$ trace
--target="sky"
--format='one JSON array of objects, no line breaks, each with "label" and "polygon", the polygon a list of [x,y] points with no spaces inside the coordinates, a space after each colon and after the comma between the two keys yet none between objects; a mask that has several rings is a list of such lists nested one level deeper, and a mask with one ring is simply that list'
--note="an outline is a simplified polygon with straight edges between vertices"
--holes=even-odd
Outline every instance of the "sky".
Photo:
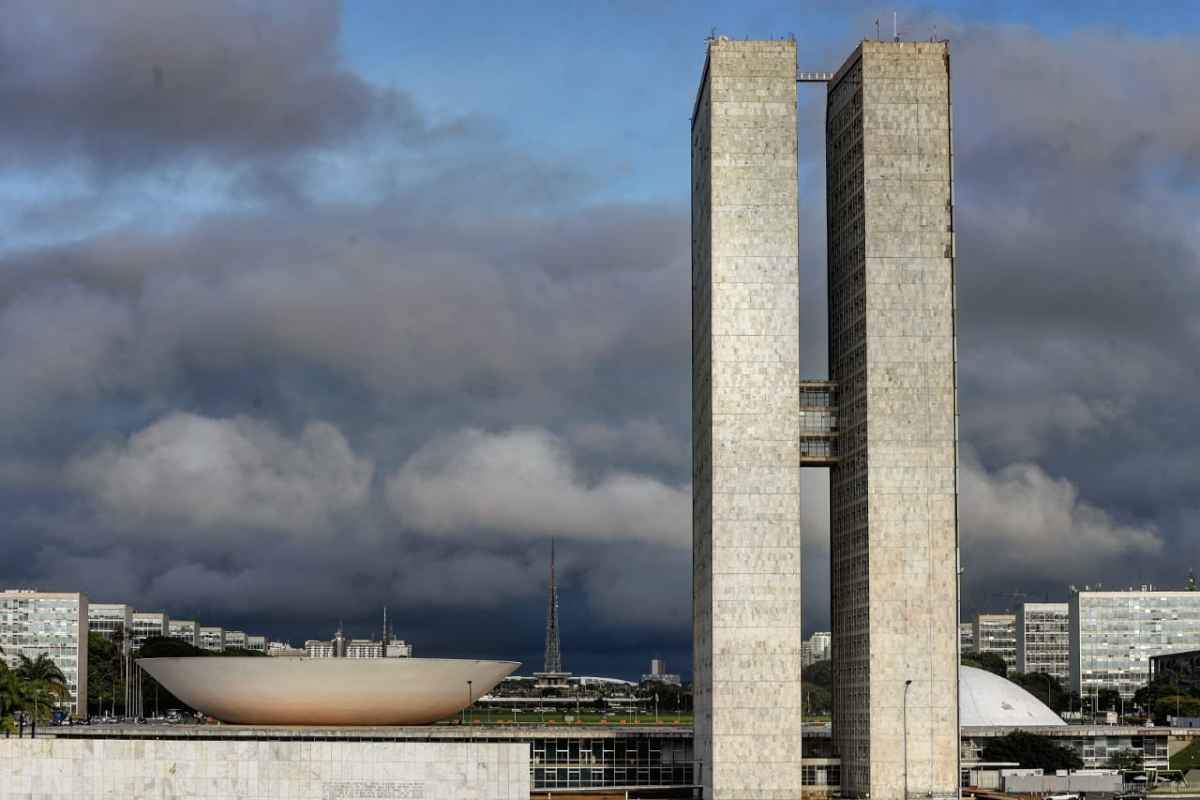
[{"label": "sky", "polygon": [[[0,586],[63,591],[292,640],[376,633],[383,609],[420,656],[515,658],[540,669],[550,540],[557,538],[563,661],[575,673],[637,677],[655,655],[690,673],[690,410],[689,117],[708,35],[798,38],[802,69],[835,70],[860,38],[890,31],[893,7],[853,3],[401,3],[0,0],[0,577]],[[1200,268],[1200,7],[1192,3],[956,3],[895,7],[901,37],[950,39],[954,85],[964,614],[1068,597],[1070,585],[1181,585],[1200,562],[1199,424]],[[799,90],[802,369],[825,375],[823,97],[807,84]],[[803,472],[805,631],[829,628],[828,476]]]}]

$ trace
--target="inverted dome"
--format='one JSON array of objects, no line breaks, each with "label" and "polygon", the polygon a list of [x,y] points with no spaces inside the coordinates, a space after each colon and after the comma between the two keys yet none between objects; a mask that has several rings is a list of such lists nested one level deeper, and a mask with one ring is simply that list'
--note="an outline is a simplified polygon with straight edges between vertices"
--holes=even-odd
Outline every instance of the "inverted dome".
[{"label": "inverted dome", "polygon": [[425,724],[451,716],[487,692],[519,666],[519,662],[454,659],[390,658],[373,659],[282,657],[183,657],[138,659],[138,664],[175,696],[196,710],[228,723],[272,725],[382,725]]},{"label": "inverted dome", "polygon": [[967,666],[960,666],[960,691],[959,698],[961,726],[1061,726],[1066,724],[1057,714],[1032,694],[1016,684],[989,671]]}]

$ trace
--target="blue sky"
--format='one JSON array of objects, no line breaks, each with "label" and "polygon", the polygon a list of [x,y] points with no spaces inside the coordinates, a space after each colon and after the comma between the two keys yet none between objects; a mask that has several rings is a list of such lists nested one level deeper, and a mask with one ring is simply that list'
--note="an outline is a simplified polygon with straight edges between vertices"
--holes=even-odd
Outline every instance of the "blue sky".
[{"label": "blue sky", "polygon": [[[398,4],[120,0],[120,9],[38,0],[0,0],[0,108],[0,404],[0,586],[39,586],[297,640],[326,635],[343,619],[354,636],[374,632],[383,604],[419,654],[540,659],[548,538],[558,536],[565,661],[577,672],[639,676],[653,654],[685,674],[690,662],[690,416],[689,119],[707,34],[798,38],[803,68],[834,69],[879,17],[886,35],[893,7],[838,3]],[[1064,600],[1069,584],[1182,583],[1188,566],[1200,566],[1196,351],[1199,347],[1200,6],[1192,3],[992,3],[927,4],[896,8],[905,37],[950,37],[955,96],[965,612],[1005,607],[1014,593]],[[823,97],[800,87],[802,368],[817,377],[825,364]],[[829,627],[827,485],[819,472],[804,473],[805,630]]]}]

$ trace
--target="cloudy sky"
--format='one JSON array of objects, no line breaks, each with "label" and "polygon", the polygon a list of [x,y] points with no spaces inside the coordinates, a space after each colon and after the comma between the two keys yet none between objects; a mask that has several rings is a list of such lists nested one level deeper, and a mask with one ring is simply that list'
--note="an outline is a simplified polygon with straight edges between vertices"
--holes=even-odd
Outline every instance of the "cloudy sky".
[{"label": "cloudy sky", "polygon": [[[690,671],[689,116],[707,34],[798,37],[803,68],[832,69],[890,8],[842,3],[657,3],[525,4],[115,0],[104,4],[0,0],[0,586],[84,591],[93,598],[298,640],[328,635],[340,619],[357,636],[376,631],[382,605],[420,655],[508,657],[539,667],[549,538],[559,537],[564,659],[575,672],[638,675],[653,654]],[[1182,2],[1057,4],[980,2],[900,8],[903,36],[951,38],[957,144],[964,611],[1003,608],[1024,597],[1066,599],[1068,584],[1181,583],[1200,559],[1197,480],[1200,323],[1200,5]],[[804,368],[814,377],[825,373],[822,96],[800,89]],[[805,629],[828,627],[827,479],[805,472]]]}]

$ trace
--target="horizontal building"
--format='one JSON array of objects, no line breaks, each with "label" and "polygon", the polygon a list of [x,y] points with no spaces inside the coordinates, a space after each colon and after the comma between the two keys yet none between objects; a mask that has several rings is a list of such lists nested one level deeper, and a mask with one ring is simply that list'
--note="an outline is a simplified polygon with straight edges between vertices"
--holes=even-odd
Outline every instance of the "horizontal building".
[{"label": "horizontal building", "polygon": [[1087,588],[1073,592],[1070,602],[1070,676],[1072,689],[1084,697],[1095,697],[1101,689],[1113,688],[1127,700],[1150,680],[1151,660],[1154,656],[1200,649],[1200,591],[1162,591],[1148,588],[1135,591],[1094,591]]},{"label": "horizontal building", "polygon": [[269,656],[304,656],[306,653],[304,649],[292,647],[288,642],[272,641],[268,643],[266,651]]},{"label": "horizontal building", "polygon": [[219,626],[200,626],[198,635],[201,649],[208,650],[214,652],[222,652],[225,648],[225,632],[223,628]]},{"label": "horizontal building", "polygon": [[117,634],[122,639],[127,638],[132,627],[133,608],[125,604],[101,603],[88,603],[88,625],[89,633],[95,633],[111,640]]},{"label": "horizontal building", "polygon": [[261,635],[246,635],[246,648],[248,651],[267,653],[267,641],[265,636]]},{"label": "horizontal building", "polygon": [[168,619],[168,637],[181,640],[194,647],[199,647],[199,627],[197,622],[193,620],[182,620]]},{"label": "horizontal building", "polygon": [[1003,659],[1008,671],[1016,671],[1016,618],[1014,614],[979,613],[976,617],[974,625],[974,650],[980,654],[991,653],[998,655]]},{"label": "horizontal building", "polygon": [[135,611],[132,616],[132,643],[134,648],[139,650],[148,638],[157,638],[166,637],[168,633],[169,617],[165,612],[143,612]]},{"label": "horizontal building", "polygon": [[332,641],[324,640],[306,640],[304,647],[305,655],[310,658],[333,658],[336,654],[335,646]]},{"label": "horizontal building", "polygon": [[224,645],[226,649],[246,649],[247,637],[243,631],[235,630],[226,630],[224,637]]},{"label": "horizontal building", "polygon": [[1019,607],[1016,617],[1016,670],[1025,673],[1045,673],[1057,678],[1065,687],[1070,677],[1070,628],[1069,605],[1065,603],[1024,603]]},{"label": "horizontal building", "polygon": [[87,597],[80,593],[55,593],[19,590],[0,591],[0,647],[4,652],[3,658],[11,669],[17,666],[22,655],[33,661],[44,654],[56,664],[65,677],[68,691],[67,706],[74,717],[86,715],[87,693],[89,609]]}]

